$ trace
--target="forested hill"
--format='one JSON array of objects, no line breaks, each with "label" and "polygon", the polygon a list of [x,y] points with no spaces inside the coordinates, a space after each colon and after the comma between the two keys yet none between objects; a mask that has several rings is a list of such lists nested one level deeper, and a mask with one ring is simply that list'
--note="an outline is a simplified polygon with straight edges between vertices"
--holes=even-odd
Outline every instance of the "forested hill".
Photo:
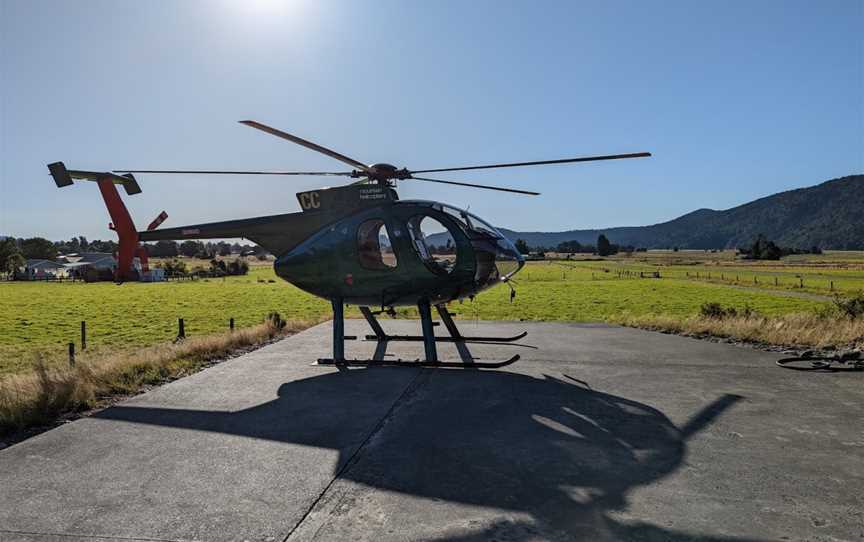
[{"label": "forested hill", "polygon": [[523,239],[532,247],[554,247],[563,242],[575,240],[583,244],[595,245],[599,234],[604,233],[612,243],[649,248],[669,248],[674,247],[699,249],[722,248],[735,248],[746,245],[761,233],[781,246],[804,249],[817,246],[823,249],[864,249],[864,175],[853,175],[828,181],[816,186],[778,193],[726,210],[700,209],[665,223],[638,227],[620,227],[598,230],[574,230],[562,232],[517,232],[501,228],[502,232],[512,240]]}]

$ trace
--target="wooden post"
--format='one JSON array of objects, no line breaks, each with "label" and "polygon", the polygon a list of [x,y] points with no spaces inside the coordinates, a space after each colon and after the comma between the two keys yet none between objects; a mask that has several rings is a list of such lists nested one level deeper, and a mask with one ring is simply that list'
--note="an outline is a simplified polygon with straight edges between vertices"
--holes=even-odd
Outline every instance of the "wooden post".
[{"label": "wooden post", "polygon": [[184,319],[179,317],[178,322],[178,332],[177,339],[184,339],[186,338],[185,331]]},{"label": "wooden post", "polygon": [[233,317],[232,316],[229,320],[229,328],[233,333],[235,326],[235,321]]},{"label": "wooden post", "polygon": [[754,284],[758,284],[758,276],[754,275]]},{"label": "wooden post", "polygon": [[834,291],[834,282],[832,281],[830,281],[830,290],[833,291]]},{"label": "wooden post", "polygon": [[75,365],[75,347],[74,342],[70,342],[68,345],[68,349],[69,363],[70,367],[74,367]]},{"label": "wooden post", "polygon": [[778,286],[778,277],[775,276],[775,286]]},{"label": "wooden post", "polygon": [[799,282],[800,288],[802,288],[803,290],[804,284],[803,277],[799,277]]},{"label": "wooden post", "polygon": [[86,321],[81,321],[81,351],[86,350]]}]

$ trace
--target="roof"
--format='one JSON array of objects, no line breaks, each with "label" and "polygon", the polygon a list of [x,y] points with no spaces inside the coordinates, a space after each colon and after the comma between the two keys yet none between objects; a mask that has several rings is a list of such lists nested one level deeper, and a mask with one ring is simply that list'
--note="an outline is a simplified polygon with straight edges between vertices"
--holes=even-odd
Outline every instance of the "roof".
[{"label": "roof", "polygon": [[80,263],[91,263],[100,261],[104,259],[109,258],[113,259],[113,255],[111,253],[89,252],[83,252],[76,255],[67,255],[67,259],[71,262]]},{"label": "roof", "polygon": [[58,263],[50,260],[42,259],[27,259],[24,265],[28,268],[53,268],[55,269],[64,267],[63,264]]}]

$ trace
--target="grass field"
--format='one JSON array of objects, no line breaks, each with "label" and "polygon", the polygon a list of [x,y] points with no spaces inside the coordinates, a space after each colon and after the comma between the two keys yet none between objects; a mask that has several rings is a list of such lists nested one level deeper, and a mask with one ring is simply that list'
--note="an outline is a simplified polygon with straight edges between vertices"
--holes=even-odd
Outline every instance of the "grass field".
[{"label": "grass field", "polygon": [[[817,296],[831,292],[818,281],[835,281],[835,292],[851,292],[864,289],[864,255],[853,253],[830,254],[768,264],[734,261],[727,253],[679,252],[653,252],[601,261],[530,262],[516,277],[516,299],[511,303],[507,286],[500,286],[478,296],[473,302],[454,303],[450,309],[461,318],[472,319],[594,321],[625,321],[656,316],[679,321],[697,314],[702,303],[713,302],[740,308],[748,306],[764,316],[813,312],[827,303]],[[246,277],[148,284],[9,282],[0,283],[0,375],[28,371],[38,353],[50,360],[63,360],[68,342],[79,342],[80,321],[87,321],[89,350],[128,350],[172,340],[177,334],[177,318],[184,318],[187,335],[194,336],[226,330],[231,316],[240,328],[260,323],[269,311],[277,311],[285,318],[316,322],[329,318],[330,305],[276,278],[270,265],[253,267]],[[647,275],[659,269],[662,279],[638,278],[640,270]],[[797,276],[804,277],[805,288],[794,286]],[[400,311],[410,318],[414,311]],[[777,276],[779,287],[769,277]]]}]

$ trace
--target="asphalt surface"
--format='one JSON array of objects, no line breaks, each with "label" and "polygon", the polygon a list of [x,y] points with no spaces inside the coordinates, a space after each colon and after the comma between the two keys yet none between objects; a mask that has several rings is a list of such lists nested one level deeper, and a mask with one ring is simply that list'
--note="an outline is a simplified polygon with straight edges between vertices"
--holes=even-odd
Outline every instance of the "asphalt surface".
[{"label": "asphalt surface", "polygon": [[[655,540],[864,540],[864,376],[860,374],[809,374],[777,368],[775,355],[732,346],[604,325],[461,322],[463,334],[510,335],[526,329],[530,334],[517,345],[440,344],[442,359],[502,360],[518,352],[523,360],[502,369],[332,368],[312,364],[330,351],[328,323],[167,385],[0,451],[0,541],[139,540]],[[421,343],[390,343],[387,356],[420,357]],[[349,341],[348,356],[372,356],[374,343]],[[385,321],[385,328],[400,333],[417,333],[417,322]],[[364,322],[348,321],[347,333],[367,334]]]}]

